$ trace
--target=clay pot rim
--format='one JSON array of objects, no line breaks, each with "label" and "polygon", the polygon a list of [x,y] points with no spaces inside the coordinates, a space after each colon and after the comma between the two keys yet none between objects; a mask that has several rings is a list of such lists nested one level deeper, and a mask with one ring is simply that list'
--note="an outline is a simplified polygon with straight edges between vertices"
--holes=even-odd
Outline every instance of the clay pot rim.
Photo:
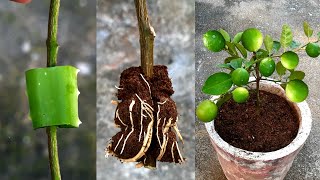
[{"label": "clay pot rim", "polygon": [[[206,129],[210,137],[215,143],[218,147],[222,149],[226,152],[238,158],[257,161],[266,161],[278,159],[289,155],[294,152],[302,146],[305,142],[310,133],[312,124],[312,118],[310,109],[306,101],[299,103],[292,103],[286,98],[288,102],[294,106],[298,112],[300,121],[300,124],[297,136],[295,138],[290,144],[285,147],[275,151],[269,152],[254,152],[237,148],[229,144],[221,138],[218,134],[214,129],[214,121],[208,122],[210,123],[205,123]],[[272,82],[266,81],[261,80],[261,83],[267,86],[278,89],[283,93],[285,92],[280,85]],[[301,111],[302,108],[305,111]]]}]

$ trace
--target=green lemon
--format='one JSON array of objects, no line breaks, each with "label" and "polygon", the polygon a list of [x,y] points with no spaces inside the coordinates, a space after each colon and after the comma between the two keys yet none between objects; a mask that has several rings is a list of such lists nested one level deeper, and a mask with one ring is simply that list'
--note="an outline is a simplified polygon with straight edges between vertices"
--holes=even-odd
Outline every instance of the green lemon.
[{"label": "green lemon", "polygon": [[248,71],[243,68],[237,68],[237,69],[233,71],[231,76],[232,78],[233,83],[238,86],[246,85],[248,83],[249,79],[249,75]]},{"label": "green lemon", "polygon": [[306,52],[309,56],[314,58],[319,56],[320,54],[320,48],[318,44],[314,43],[308,43],[305,50],[306,50]]},{"label": "green lemon", "polygon": [[257,29],[255,28],[250,28],[246,30],[245,30],[242,35],[241,40],[243,45],[247,50],[251,52],[255,52],[259,50],[263,42],[263,36],[261,32]]},{"label": "green lemon", "polygon": [[299,62],[299,58],[297,54],[296,53],[291,51],[288,51],[282,54],[280,60],[281,58],[281,64],[287,69],[291,70],[296,68]]},{"label": "green lemon", "polygon": [[201,101],[196,110],[196,114],[199,120],[201,120],[203,122],[209,122],[213,120],[217,115],[218,113],[218,109],[217,105],[209,100],[205,100],[203,101],[202,102]]},{"label": "green lemon", "polygon": [[273,73],[275,70],[275,62],[272,58],[268,57],[264,59],[260,62],[259,66],[259,70],[260,72],[263,76],[268,77],[273,74]]},{"label": "green lemon", "polygon": [[301,102],[303,101],[307,98],[309,90],[308,91],[308,87],[302,80],[298,80],[297,79],[290,81],[286,86],[286,95],[288,98],[290,100],[294,102]]},{"label": "green lemon", "polygon": [[203,42],[205,47],[211,51],[216,52],[218,52],[225,48],[225,40],[223,36],[219,31],[213,30],[208,30],[203,36]]},{"label": "green lemon", "polygon": [[237,87],[234,91],[233,89],[232,96],[234,101],[238,103],[243,103],[247,101],[249,97],[249,91],[245,88],[241,87]]}]

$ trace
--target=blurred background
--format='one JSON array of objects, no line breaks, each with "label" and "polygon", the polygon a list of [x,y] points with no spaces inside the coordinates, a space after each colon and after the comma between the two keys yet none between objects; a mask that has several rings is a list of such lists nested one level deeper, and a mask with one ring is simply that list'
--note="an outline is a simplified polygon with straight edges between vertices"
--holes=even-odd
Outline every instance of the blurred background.
[{"label": "blurred background", "polygon": [[[28,116],[28,103],[25,91],[25,77],[24,72],[28,69],[46,66],[46,48],[47,26],[49,7],[49,0],[35,0],[26,6],[8,1],[0,1],[0,108],[0,180],[16,180],[27,179],[44,180],[51,179],[48,161],[47,140],[45,129],[33,130],[31,121]],[[96,135],[96,60],[96,6],[95,1],[83,0],[62,0],[60,9],[58,39],[60,46],[58,60],[58,65],[73,65],[81,70],[78,76],[78,86],[81,93],[79,97],[79,116],[82,123],[78,129],[58,129],[58,140],[61,174],[63,179],[95,179]]]},{"label": "blurred background", "polygon": [[[221,69],[216,66],[223,61],[227,54],[223,52],[219,53],[214,53],[210,52],[203,46],[202,35],[207,31],[211,29],[218,29],[222,28],[228,32],[232,37],[237,33],[251,27],[256,27],[265,35],[269,34],[275,40],[279,40],[282,30],[282,25],[287,24],[291,27],[293,34],[293,39],[304,44],[308,41],[303,30],[303,21],[308,21],[310,25],[314,30],[312,41],[317,41],[317,32],[320,32],[320,26],[319,22],[320,16],[320,5],[319,0],[308,0],[304,1],[294,0],[273,0],[269,1],[261,0],[248,0],[244,1],[238,0],[234,1],[226,0],[218,0],[214,1],[208,0],[196,0],[195,7],[195,44],[196,78],[196,104],[205,99],[210,97],[201,92],[201,89],[208,76]],[[309,94],[307,101],[312,112],[313,126],[310,135],[303,148],[299,153],[285,179],[286,180],[312,180],[319,179],[320,175],[320,150],[319,146],[320,136],[320,105],[319,80],[320,58],[311,58],[307,56],[305,52],[299,53],[300,61],[299,65],[297,69],[304,71],[306,75],[304,81],[309,85]],[[196,133],[196,141],[195,145],[196,151],[196,175],[197,179],[202,180],[212,179],[217,180],[226,180],[203,123],[196,121],[195,129]]]},{"label": "blurred background", "polygon": [[116,107],[109,102],[116,99],[116,90],[115,85],[119,85],[120,74],[124,70],[132,66],[140,66],[140,55],[139,35],[134,2],[133,0],[98,0],[97,3],[97,180],[112,179],[150,179],[154,180],[167,179],[194,179],[195,156],[194,131],[194,0],[163,0],[159,1],[147,0],[150,19],[156,33],[154,53],[155,60],[155,64],[160,64],[167,65],[169,70],[169,75],[172,81],[175,92],[172,98],[176,103],[179,116],[178,126],[184,139],[183,155],[188,159],[185,164],[179,165],[157,162],[157,170],[151,170],[143,168],[138,169],[134,168],[136,163],[129,163],[123,164],[114,157],[105,158],[105,154],[104,150],[108,142],[119,130],[114,125],[114,114]]}]

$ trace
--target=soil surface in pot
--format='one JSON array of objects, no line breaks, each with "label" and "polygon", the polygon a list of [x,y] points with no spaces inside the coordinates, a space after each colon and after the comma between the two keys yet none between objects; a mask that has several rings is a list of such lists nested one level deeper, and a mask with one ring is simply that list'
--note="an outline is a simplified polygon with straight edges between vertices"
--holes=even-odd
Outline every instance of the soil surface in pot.
[{"label": "soil surface in pot", "polygon": [[260,106],[259,110],[257,109],[256,102],[257,101],[255,92],[251,91],[249,100],[245,103],[239,104],[231,99],[222,105],[220,109],[217,117],[214,121],[215,125],[215,129],[222,139],[234,146],[243,149],[256,152],[268,152],[280,149],[291,143],[298,133],[299,123],[298,115],[285,99],[274,94],[264,91],[260,91]]}]

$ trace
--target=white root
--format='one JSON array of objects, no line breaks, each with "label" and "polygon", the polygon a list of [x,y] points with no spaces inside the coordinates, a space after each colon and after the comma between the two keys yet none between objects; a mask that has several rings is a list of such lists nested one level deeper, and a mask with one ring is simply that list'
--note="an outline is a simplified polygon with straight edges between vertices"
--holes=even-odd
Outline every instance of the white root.
[{"label": "white root", "polygon": [[176,123],[175,124],[173,127],[176,133],[183,144],[184,144],[183,138],[182,135],[181,135]]},{"label": "white root", "polygon": [[143,76],[141,73],[140,75],[144,81],[147,85],[149,90],[149,91],[151,97],[151,89],[149,84]]},{"label": "white root", "polygon": [[134,130],[132,127],[132,129],[124,141],[122,149],[120,153],[121,154],[122,154],[124,149],[126,145],[126,142],[131,134],[132,134]]},{"label": "white root", "polygon": [[[141,104],[141,106],[142,112],[146,112],[147,115],[150,119],[151,120],[147,128],[147,133],[144,132],[144,140],[141,148],[137,155],[132,158],[128,159],[119,159],[123,162],[134,162],[136,161],[143,156],[148,149],[151,143],[152,138],[153,124],[154,123],[153,110],[151,106],[140,98],[137,94],[135,94],[136,96],[139,100]],[[130,116],[132,119],[132,112],[129,111],[130,112]],[[146,117],[146,115],[142,114],[140,115]],[[131,107],[133,107],[134,106],[130,104]],[[128,108],[132,110],[132,108]],[[133,123],[132,121],[132,125],[133,127]],[[142,132],[141,130],[140,134]]]},{"label": "white root", "polygon": [[119,110],[117,108],[116,113],[116,117],[121,123],[122,124],[125,126],[126,126],[128,125],[124,124],[119,115],[119,111],[118,113]]},{"label": "white root", "polygon": [[157,118],[157,128],[156,126],[157,130],[156,134],[158,142],[160,147],[162,146],[161,143],[158,132],[159,128],[160,120],[162,119],[159,118],[160,106],[158,103],[158,108],[157,115],[156,120]]},{"label": "white root", "polygon": [[143,100],[136,94],[135,94],[138,99],[139,99],[141,105],[141,109],[140,116],[141,114],[140,125],[141,123],[139,138],[139,143],[142,135],[143,125],[143,117],[147,117],[143,112],[145,111],[150,118],[151,119],[153,120],[153,110],[151,106]]},{"label": "white root", "polygon": [[116,146],[115,147],[114,151],[116,151],[117,148],[123,137],[123,133],[121,136],[121,137],[118,142]]},{"label": "white root", "polygon": [[[160,153],[158,157],[160,156],[161,152],[162,150],[163,152],[162,146],[163,148],[164,140],[165,140],[163,136],[163,141],[162,143],[161,143],[158,132],[159,126],[161,119],[159,115],[160,113],[160,105],[164,105],[167,101],[169,99],[167,99],[163,102],[157,102],[158,106],[157,117],[156,116],[157,122],[157,132],[156,134],[159,145],[161,149]],[[166,132],[164,132],[164,129],[162,129],[162,133],[163,135],[164,136]],[[166,117],[164,120],[164,124],[166,119]]]},{"label": "white root", "polygon": [[184,162],[184,160],[180,152],[177,141],[175,141],[175,142],[177,149],[179,155],[182,162]]},{"label": "white root", "polygon": [[134,131],[134,127],[132,113],[133,106],[135,105],[135,100],[132,100],[132,101],[129,106],[129,110],[131,125],[131,129],[130,133],[129,133],[124,141],[122,149],[120,153],[121,154],[122,154],[124,149],[126,145],[126,143],[128,139],[133,132]]},{"label": "white root", "polygon": [[171,117],[166,125],[165,122],[166,122],[166,118],[164,118],[164,122],[162,126],[163,141],[161,146],[160,144],[160,152],[157,158],[157,160],[161,160],[161,159],[163,156],[166,150],[167,142],[168,144],[168,138],[170,138],[166,135],[169,129],[172,119]]},{"label": "white root", "polygon": [[121,88],[115,85],[115,88],[119,90],[121,90],[125,88]]},{"label": "white root", "polygon": [[140,104],[140,110],[141,108],[140,114],[141,116],[140,121],[141,127],[140,128],[139,141],[140,143],[143,128],[143,116],[144,118],[143,113],[143,106],[141,102]]},{"label": "white root", "polygon": [[131,104],[129,106],[130,122],[131,120],[132,129],[134,129],[134,127],[132,113],[133,106],[135,105],[135,100],[132,100]]},{"label": "white root", "polygon": [[175,143],[173,141],[172,145],[171,150],[173,162],[175,162],[174,151],[173,152]]}]

